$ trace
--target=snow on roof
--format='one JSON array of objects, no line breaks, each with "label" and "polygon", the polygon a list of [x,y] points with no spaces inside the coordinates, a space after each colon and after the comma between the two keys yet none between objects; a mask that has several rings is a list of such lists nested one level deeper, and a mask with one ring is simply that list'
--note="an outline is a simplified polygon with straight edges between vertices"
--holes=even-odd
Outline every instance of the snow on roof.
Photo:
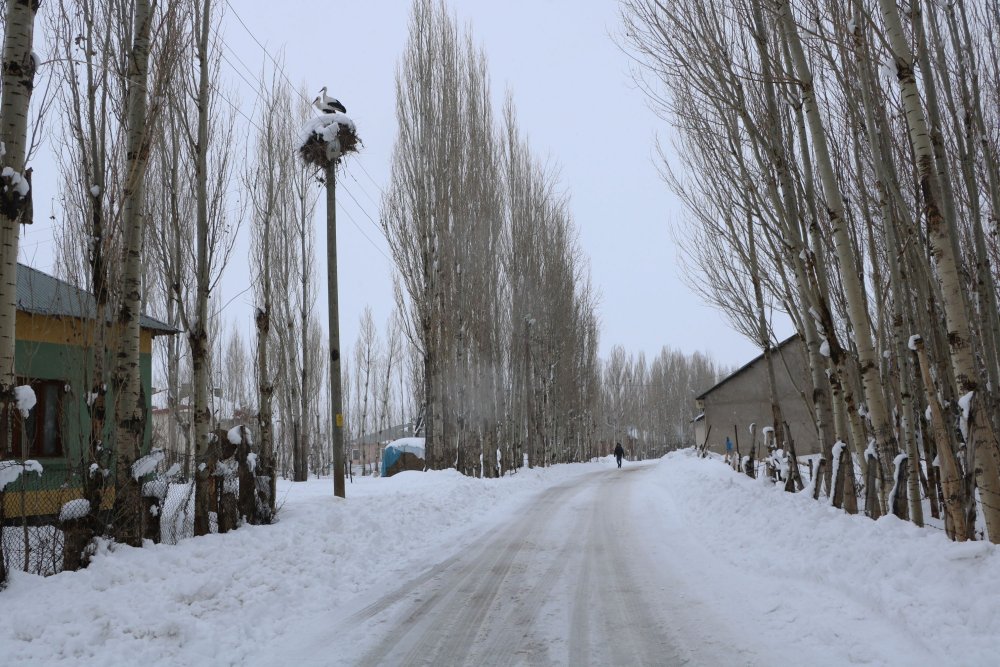
[{"label": "snow on roof", "polygon": [[425,450],[425,437],[405,437],[393,441],[386,445],[386,449],[393,448],[399,451],[417,454],[423,457]]}]

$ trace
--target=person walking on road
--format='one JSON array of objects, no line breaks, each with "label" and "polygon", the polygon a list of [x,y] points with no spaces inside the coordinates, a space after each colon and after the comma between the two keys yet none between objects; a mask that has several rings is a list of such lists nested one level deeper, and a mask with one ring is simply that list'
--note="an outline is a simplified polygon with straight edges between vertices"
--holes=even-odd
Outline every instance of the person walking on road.
[{"label": "person walking on road", "polygon": [[622,460],[625,452],[620,442],[616,444],[614,452],[617,462],[618,469],[622,467]]}]

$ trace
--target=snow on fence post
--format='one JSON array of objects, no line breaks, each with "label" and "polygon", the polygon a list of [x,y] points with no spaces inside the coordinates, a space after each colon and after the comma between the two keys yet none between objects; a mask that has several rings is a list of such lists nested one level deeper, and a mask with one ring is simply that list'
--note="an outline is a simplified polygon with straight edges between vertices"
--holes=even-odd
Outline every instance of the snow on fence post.
[{"label": "snow on fence post", "polygon": [[257,510],[257,505],[255,495],[256,486],[254,458],[250,456],[250,443],[245,425],[241,425],[235,429],[229,431],[229,437],[232,442],[235,430],[237,448],[236,457],[238,465],[239,484],[238,507],[238,513],[243,521],[253,524],[266,523],[261,515]]},{"label": "snow on fence post", "polygon": [[866,473],[865,485],[866,503],[865,511],[867,516],[873,519],[879,519],[882,515],[882,509],[880,504],[879,491],[880,481],[878,477],[879,472],[878,457],[875,440],[871,440],[864,454],[868,462]]},{"label": "snow on fence post", "polygon": [[240,519],[239,505],[237,500],[239,472],[238,450],[240,435],[238,428],[234,428],[227,431],[220,429],[216,431],[215,435],[218,443],[217,458],[212,474],[215,479],[215,483],[217,510],[217,527],[219,533],[225,533],[237,527]]},{"label": "snow on fence post", "polygon": [[90,500],[79,498],[66,503],[60,508],[59,525],[64,535],[62,570],[67,571],[76,571],[87,565],[89,555],[87,551],[92,535],[96,530],[93,525]]}]

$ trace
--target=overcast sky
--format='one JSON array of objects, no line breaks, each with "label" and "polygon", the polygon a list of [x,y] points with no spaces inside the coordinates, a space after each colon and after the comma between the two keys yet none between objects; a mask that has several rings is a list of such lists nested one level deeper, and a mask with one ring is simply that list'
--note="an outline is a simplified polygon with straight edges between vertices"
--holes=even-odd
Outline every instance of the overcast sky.
[{"label": "overcast sky", "polygon": [[[688,352],[705,351],[726,365],[741,365],[759,352],[686,287],[681,278],[670,228],[681,221],[683,209],[658,176],[653,147],[656,136],[669,139],[668,128],[648,107],[630,79],[628,58],[611,39],[618,29],[618,3],[613,0],[508,0],[501,3],[478,0],[451,0],[449,4],[460,24],[468,26],[488,57],[497,111],[506,89],[512,91],[521,126],[537,155],[557,165],[600,299],[601,356],[615,345],[654,356],[665,345]],[[256,93],[244,79],[254,82],[268,57],[254,39],[261,41],[272,56],[283,57],[290,80],[305,85],[313,97],[322,85],[345,104],[365,144],[361,155],[346,161],[338,189],[338,240],[342,339],[345,349],[354,342],[362,309],[370,304],[381,328],[393,309],[390,254],[377,226],[378,203],[389,174],[389,161],[396,133],[394,71],[406,41],[410,3],[405,0],[338,2],[327,0],[234,0],[231,7],[222,2],[226,13],[221,31],[226,43],[222,74],[244,113],[251,117]],[[52,214],[59,220],[53,160],[44,150],[35,160],[35,223],[22,240],[21,260],[44,270],[52,270]],[[249,333],[253,329],[249,292],[237,297],[248,285],[247,251],[236,252],[217,299],[220,304],[232,301],[225,311],[226,318]],[[325,273],[325,221],[322,200],[317,213],[318,269]],[[326,323],[325,294],[319,295],[320,319]],[[248,227],[244,225],[240,247],[248,247]]]}]

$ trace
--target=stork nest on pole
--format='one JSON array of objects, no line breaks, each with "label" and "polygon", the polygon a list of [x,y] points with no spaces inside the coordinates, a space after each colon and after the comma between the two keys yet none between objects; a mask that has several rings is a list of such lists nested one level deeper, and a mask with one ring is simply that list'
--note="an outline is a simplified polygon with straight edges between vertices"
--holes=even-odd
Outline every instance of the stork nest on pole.
[{"label": "stork nest on pole", "polygon": [[325,170],[346,155],[358,152],[359,139],[353,121],[343,113],[329,113],[309,120],[300,135],[299,154],[305,162]]}]

